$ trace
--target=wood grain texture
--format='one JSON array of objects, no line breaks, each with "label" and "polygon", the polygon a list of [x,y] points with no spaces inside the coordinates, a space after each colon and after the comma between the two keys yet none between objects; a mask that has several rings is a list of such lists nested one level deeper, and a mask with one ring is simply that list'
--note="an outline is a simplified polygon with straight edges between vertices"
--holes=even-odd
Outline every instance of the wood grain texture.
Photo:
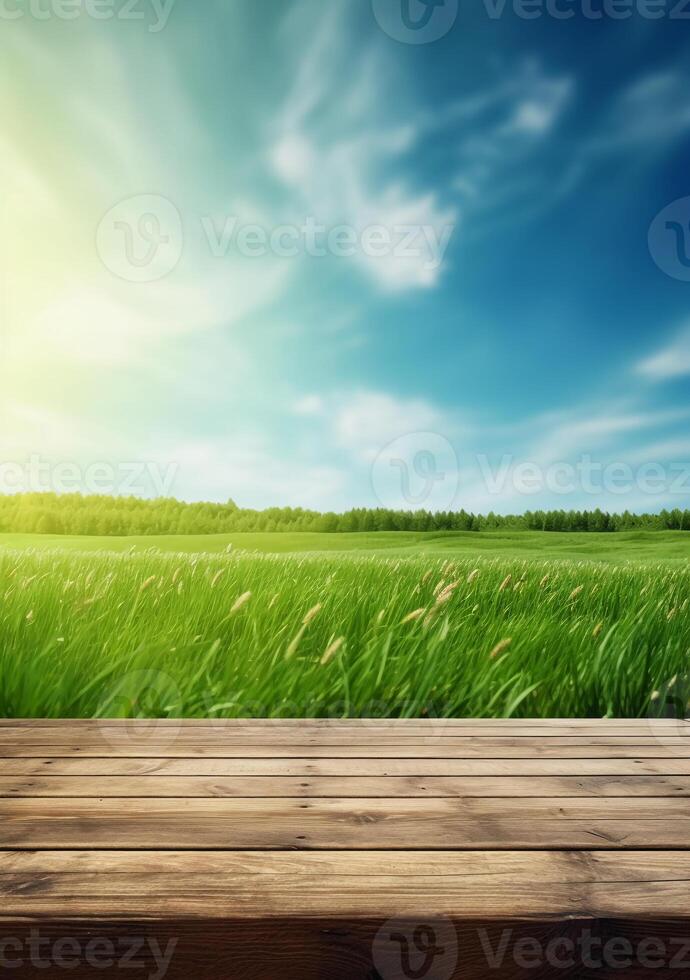
[{"label": "wood grain texture", "polygon": [[[459,920],[498,918],[536,918],[543,921],[570,914],[596,918],[609,915],[680,915],[688,896],[690,856],[673,853],[645,854],[582,852],[529,853],[496,851],[458,852],[353,852],[295,853],[267,852],[47,852],[39,854],[22,852],[6,855],[0,862],[1,920],[18,915],[78,915],[85,901],[99,903],[102,916],[118,916],[129,899],[140,912],[148,900],[150,917],[185,914],[216,918],[280,916],[288,903],[296,916],[320,915],[333,918],[380,915],[382,909],[396,909],[396,915],[448,915]],[[211,907],[204,907],[204,899],[211,899]]]},{"label": "wood grain texture", "polygon": [[81,776],[63,776],[51,774],[44,776],[22,776],[0,777],[0,798],[33,797],[119,797],[142,798],[156,797],[199,798],[227,797],[272,798],[292,797],[315,798],[477,797],[481,798],[568,797],[690,797],[690,776],[545,776],[537,780],[530,776],[308,776],[256,776],[150,775],[102,776],[86,779]]},{"label": "wood grain texture", "polygon": [[203,839],[205,847],[225,849],[419,849],[422,841],[424,849],[518,849],[669,848],[684,847],[690,839],[690,803],[679,798],[607,799],[598,798],[458,799],[368,799],[363,801],[335,799],[92,799],[20,798],[0,801],[0,848],[154,848],[193,849]]},{"label": "wood grain texture", "polygon": [[5,775],[52,775],[94,777],[143,775],[232,777],[249,776],[304,776],[308,777],[387,776],[615,776],[690,775],[690,760],[674,757],[662,759],[655,758],[495,759],[434,759],[290,758],[267,759],[210,758],[198,759],[148,757],[140,758],[118,757],[63,757],[46,758],[24,757],[0,759],[0,771]]},{"label": "wood grain texture", "polygon": [[319,741],[292,743],[261,742],[249,740],[242,742],[226,741],[221,738],[189,740],[176,737],[147,739],[119,738],[84,738],[67,742],[20,740],[0,744],[0,758],[26,758],[71,756],[85,758],[156,758],[162,756],[170,758],[264,758],[275,759],[286,758],[473,759],[524,759],[547,758],[567,759],[612,758],[673,758],[690,759],[690,739],[668,737],[630,740],[626,739],[601,741],[586,739],[469,739],[447,744],[438,740],[407,743],[393,739],[383,741],[375,738],[344,744],[324,744]]},{"label": "wood grain texture", "polygon": [[[0,720],[0,943],[9,936],[24,952],[37,930],[53,956],[54,944],[67,939],[83,951],[94,938],[111,944],[118,954],[133,935],[143,942],[131,977],[160,976],[156,950],[174,949],[164,979],[388,980],[411,975],[380,958],[390,954],[391,935],[412,937],[417,926],[436,930],[458,962],[443,961],[425,975],[470,980],[564,977],[649,977],[651,968],[638,957],[641,944],[654,940],[665,952],[652,971],[657,978],[685,976],[674,941],[690,933],[690,730],[684,722],[635,720],[325,721],[68,721]],[[522,939],[541,947],[570,941],[575,951],[588,935],[602,944],[627,942],[635,955],[624,969],[607,959],[595,967],[578,960],[556,972],[548,961],[525,968],[514,953]],[[78,979],[123,971],[116,955],[111,969],[95,968],[82,957],[68,973]],[[14,974],[24,977],[64,975],[64,970],[27,961]],[[506,942],[499,965],[486,957]]]}]

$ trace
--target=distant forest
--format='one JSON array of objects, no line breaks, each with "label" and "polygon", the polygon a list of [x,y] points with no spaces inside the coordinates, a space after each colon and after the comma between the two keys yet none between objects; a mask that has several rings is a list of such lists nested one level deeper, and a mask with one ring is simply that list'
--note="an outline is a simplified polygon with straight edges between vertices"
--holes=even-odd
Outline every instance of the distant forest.
[{"label": "distant forest", "polygon": [[408,511],[357,508],[341,514],[317,512],[300,508],[276,507],[260,510],[240,508],[234,503],[185,503],[170,498],[148,499],[74,494],[29,493],[0,496],[0,532],[114,536],[121,535],[200,534],[264,531],[277,532],[477,531],[505,529],[516,530],[611,532],[639,529],[650,530],[690,530],[690,510],[663,510],[658,514],[610,514],[597,509],[590,511],[533,511],[519,516],[475,515],[464,510],[433,513],[424,510]]}]

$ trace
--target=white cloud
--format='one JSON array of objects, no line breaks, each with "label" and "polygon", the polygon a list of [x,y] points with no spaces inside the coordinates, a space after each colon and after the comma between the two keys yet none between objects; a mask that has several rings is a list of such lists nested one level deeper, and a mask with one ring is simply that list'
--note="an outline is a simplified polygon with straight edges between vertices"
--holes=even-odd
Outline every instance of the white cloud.
[{"label": "white cloud", "polygon": [[323,398],[318,395],[307,395],[298,399],[292,406],[292,410],[296,415],[317,417],[323,415],[325,408],[325,404]]},{"label": "white cloud", "polygon": [[207,499],[222,501],[231,498],[241,506],[262,508],[272,506],[287,506],[319,508],[326,506],[342,492],[346,475],[335,467],[292,458],[286,459],[266,445],[265,439],[254,434],[231,439],[201,440],[172,445],[159,455],[161,463],[176,465],[177,474],[173,492],[179,498],[191,500]]},{"label": "white cloud", "polygon": [[675,379],[690,374],[690,328],[681,331],[669,344],[638,363],[636,367],[637,372],[652,381],[656,382]]},{"label": "white cloud", "polygon": [[[428,119],[426,125],[432,130],[453,120],[459,128],[460,136],[457,151],[461,165],[454,178],[454,189],[462,195],[468,214],[490,211],[534,194],[538,187],[540,199],[544,196],[544,182],[540,171],[544,145],[572,101],[576,85],[571,77],[547,74],[538,62],[531,62],[516,69],[509,81],[500,80],[493,88],[485,89],[481,96],[471,96]],[[522,173],[517,181],[515,176],[518,165]]]},{"label": "white cloud", "polygon": [[442,410],[422,399],[401,399],[384,392],[360,391],[339,404],[333,415],[333,428],[336,442],[362,460],[371,460],[390,442],[397,438],[418,432],[433,431],[448,438],[458,427]]},{"label": "white cloud", "polygon": [[[395,106],[382,95],[381,79],[390,75],[392,65],[373,49],[355,53],[347,28],[349,5],[334,1],[321,10],[317,24],[310,27],[311,43],[305,52],[300,37],[299,66],[294,84],[287,96],[275,122],[273,139],[266,156],[272,172],[293,195],[292,221],[309,216],[330,229],[344,224],[361,236],[363,231],[379,225],[390,232],[395,247],[382,256],[359,246],[352,258],[380,288],[396,291],[436,286],[440,279],[445,251],[437,243],[447,244],[456,221],[455,209],[441,203],[436,192],[408,187],[400,157],[415,144],[421,132],[412,124],[391,119]],[[413,243],[404,248],[404,226],[418,229]],[[381,172],[392,169],[396,175],[384,179]],[[362,86],[362,75],[371,78],[372,84]],[[294,209],[300,205],[304,210],[299,216]]]},{"label": "white cloud", "polygon": [[678,137],[690,129],[690,107],[688,103],[687,94],[690,77],[686,69],[682,67],[649,74],[638,79],[622,91],[614,100],[603,122],[602,130],[597,143],[604,148],[624,149],[632,144],[638,144],[650,149],[658,149],[661,143]]}]

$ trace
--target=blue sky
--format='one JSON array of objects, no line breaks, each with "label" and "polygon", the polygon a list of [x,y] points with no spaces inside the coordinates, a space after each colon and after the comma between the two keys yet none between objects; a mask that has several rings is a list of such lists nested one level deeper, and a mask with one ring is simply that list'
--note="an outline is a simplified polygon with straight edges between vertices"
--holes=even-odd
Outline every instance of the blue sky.
[{"label": "blue sky", "polygon": [[[165,491],[189,499],[234,499],[246,506],[285,504],[340,509],[353,505],[420,505],[514,512],[548,505],[643,510],[687,505],[690,481],[681,474],[690,453],[690,282],[674,276],[673,252],[662,255],[666,223],[650,250],[649,229],[660,212],[690,195],[690,27],[669,17],[590,20],[577,2],[573,19],[523,19],[509,2],[498,19],[481,0],[465,0],[444,37],[414,45],[386,34],[375,14],[395,19],[403,0],[276,0],[137,1],[141,19],[126,19],[117,0],[110,19],[97,20],[82,6],[73,20],[7,0],[21,15],[2,24],[3,179],[3,460],[22,466],[40,457],[49,487],[58,466],[72,463],[81,489],[93,489],[89,468],[103,461],[119,472],[137,462],[166,475]],[[354,235],[353,254],[306,255],[306,223]],[[269,237],[282,227],[298,254],[239,244],[259,228]],[[597,468],[620,467],[617,479],[595,477],[596,489],[567,474],[585,459]],[[362,241],[384,230],[389,252],[375,256]],[[414,236],[413,255],[402,254],[401,229]],[[159,236],[155,263],[146,265],[150,235]]]}]

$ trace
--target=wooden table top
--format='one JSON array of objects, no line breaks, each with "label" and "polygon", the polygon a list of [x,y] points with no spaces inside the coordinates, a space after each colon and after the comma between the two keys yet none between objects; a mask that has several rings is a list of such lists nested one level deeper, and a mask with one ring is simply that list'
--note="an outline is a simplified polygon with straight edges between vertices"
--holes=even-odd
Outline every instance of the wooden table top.
[{"label": "wooden table top", "polygon": [[[690,937],[690,724],[669,720],[437,721],[8,721],[0,722],[0,961],[3,936],[15,937],[39,926],[53,937],[122,936],[125,929],[177,939],[165,976],[343,978],[550,976],[520,967],[512,953],[500,967],[488,969],[482,936],[498,935],[509,923],[514,936],[540,943],[577,925],[633,945],[649,938],[667,944],[684,929]],[[446,963],[440,953],[425,974],[413,965],[425,922],[444,940]],[[680,976],[668,950],[655,976]],[[148,946],[142,971],[127,974],[152,976],[158,970]],[[71,976],[103,976],[103,971],[78,963]],[[604,962],[591,976],[620,976],[621,969]],[[650,970],[635,962],[624,976],[648,976]],[[34,964],[25,964],[20,976],[49,975]],[[393,970],[409,940],[412,959]],[[576,963],[570,976],[589,976],[587,964]],[[447,958],[451,948],[463,952],[452,965]]]}]

